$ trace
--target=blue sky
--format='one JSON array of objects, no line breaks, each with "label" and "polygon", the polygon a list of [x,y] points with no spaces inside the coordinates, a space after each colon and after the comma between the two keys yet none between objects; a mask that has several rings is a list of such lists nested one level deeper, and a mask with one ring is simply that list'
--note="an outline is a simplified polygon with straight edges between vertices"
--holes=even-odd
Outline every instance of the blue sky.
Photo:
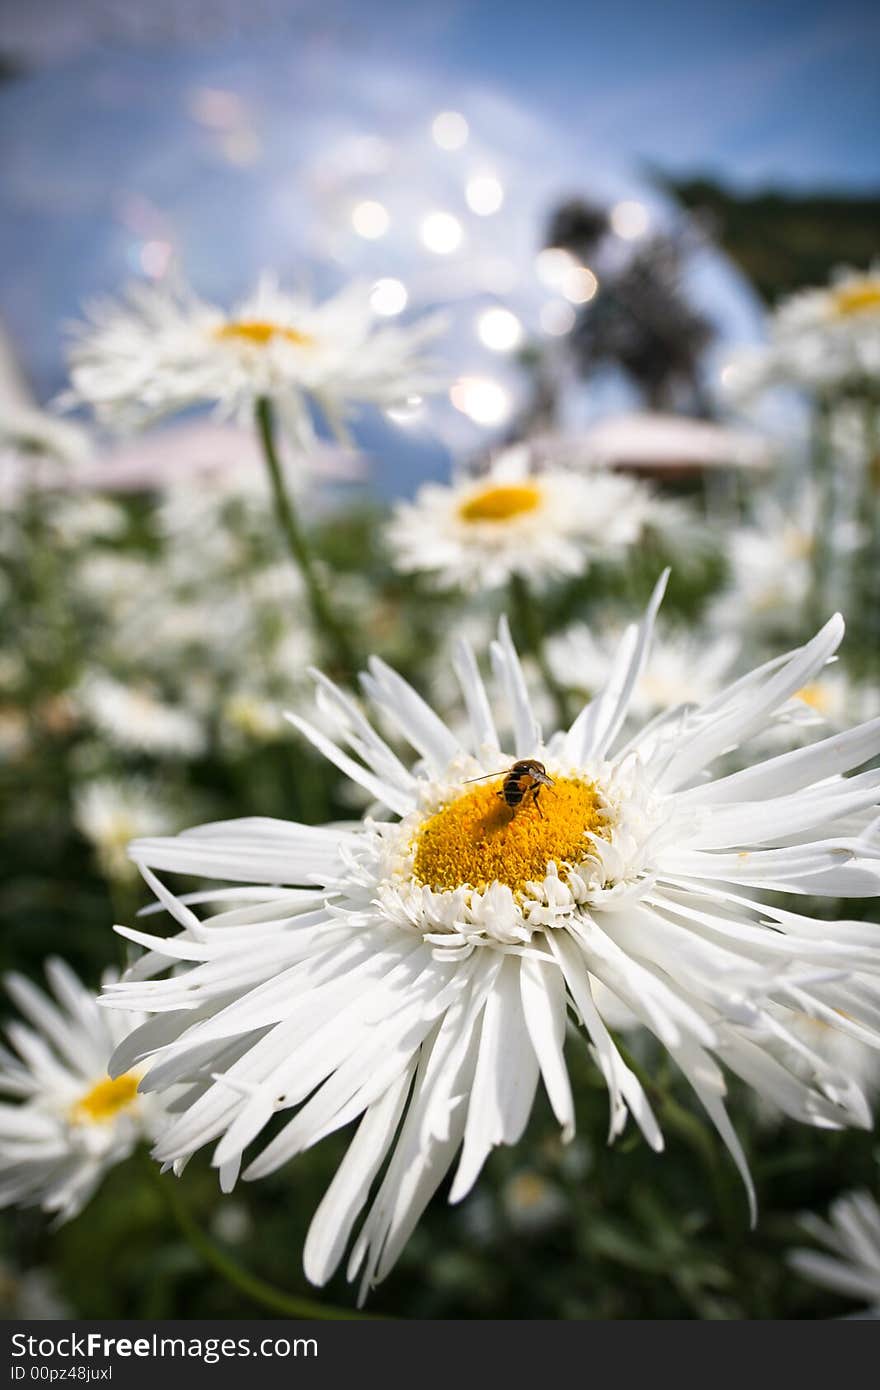
[{"label": "blue sky", "polygon": [[[262,265],[296,276],[303,268],[320,289],[349,274],[417,274],[411,239],[389,237],[379,248],[387,262],[368,260],[369,246],[334,245],[326,174],[330,153],[354,133],[375,132],[394,145],[398,171],[391,198],[424,186],[425,207],[451,196],[446,167],[424,134],[436,109],[459,108],[472,120],[472,151],[504,172],[508,191],[504,214],[488,229],[524,275],[540,242],[542,216],[556,197],[576,191],[602,198],[653,197],[640,171],[651,163],[683,173],[708,172],[735,186],[864,191],[880,189],[880,5],[859,0],[702,0],[586,0],[432,0],[224,0],[215,7],[143,0],[7,0],[0,21],[0,51],[21,57],[27,75],[0,88],[0,315],[41,398],[64,383],[58,328],[89,296],[112,291],[137,268],[144,243],[167,239],[201,292],[224,300],[239,294]],[[259,152],[244,162],[221,153],[221,135],[193,116],[194,96],[207,89],[239,94],[243,132]],[[747,291],[728,285],[727,337],[751,333]],[[716,300],[723,275],[710,277]]]},{"label": "blue sky", "polygon": [[[322,52],[359,53],[372,62],[423,66],[455,82],[481,80],[611,146],[617,156],[662,161],[681,169],[709,166],[733,181],[876,188],[880,179],[880,6],[873,0],[646,0],[375,0],[224,0],[213,7],[181,5],[177,0],[117,0],[114,5],[87,0],[6,0],[0,24],[1,47],[55,70],[87,54],[110,69],[121,54],[136,47],[159,58],[169,35],[183,45],[232,44],[245,60],[266,35]],[[185,14],[217,14],[202,38],[189,31]]]},{"label": "blue sky", "polygon": [[377,23],[370,47],[403,55],[430,51],[435,62],[524,94],[547,114],[583,129],[590,142],[605,141],[623,158],[656,160],[682,170],[709,168],[735,183],[875,188],[880,184],[880,4],[849,0],[831,5],[825,0],[675,0],[549,1],[481,0],[477,3],[429,6],[417,22],[410,6],[396,3],[369,7]]}]

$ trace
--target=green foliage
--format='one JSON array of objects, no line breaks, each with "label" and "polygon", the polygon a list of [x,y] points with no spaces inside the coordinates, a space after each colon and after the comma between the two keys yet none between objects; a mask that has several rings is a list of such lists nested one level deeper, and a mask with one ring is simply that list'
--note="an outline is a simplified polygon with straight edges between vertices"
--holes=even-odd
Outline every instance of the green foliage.
[{"label": "green foliage", "polygon": [[825,283],[834,269],[843,265],[865,270],[877,255],[877,228],[880,223],[880,196],[849,196],[833,193],[795,194],[768,188],[752,194],[738,193],[709,177],[675,178],[661,171],[654,171],[654,178],[707,224],[708,230],[744,272],[769,305],[793,291]]}]

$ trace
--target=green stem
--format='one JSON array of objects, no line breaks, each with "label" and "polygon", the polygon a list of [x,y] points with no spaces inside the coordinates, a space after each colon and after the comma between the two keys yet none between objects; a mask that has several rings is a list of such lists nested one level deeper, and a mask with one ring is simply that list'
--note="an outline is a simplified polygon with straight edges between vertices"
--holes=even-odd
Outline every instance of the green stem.
[{"label": "green stem", "polygon": [[372,1320],[371,1315],[343,1309],[286,1293],[243,1268],[232,1255],[215,1244],[197,1224],[177,1189],[177,1179],[169,1175],[162,1176],[153,1161],[147,1158],[151,1180],[159,1189],[168,1208],[187,1242],[200,1258],[234,1288],[252,1301],[286,1317],[301,1319],[332,1320]]},{"label": "green stem", "polygon": [[335,613],[320,577],[298,515],[286,486],[276,445],[272,403],[266,398],[261,398],[256,404],[256,417],[258,432],[269,475],[277,518],[289,551],[302,576],[316,629],[329,648],[339,674],[351,677],[356,671],[358,662],[345,628]]},{"label": "green stem", "polygon": [[880,548],[880,442],[878,438],[878,402],[869,395],[864,402],[865,456],[863,461],[862,492],[859,520],[866,530],[865,543],[859,547],[854,562],[851,620],[855,623],[863,638],[864,656],[869,667],[876,668],[879,656],[880,634],[878,627]]},{"label": "green stem", "polygon": [[821,626],[829,615],[828,610],[829,596],[828,592],[833,554],[836,493],[829,436],[831,411],[829,403],[821,398],[815,404],[813,415],[811,450],[813,475],[816,497],[816,512],[814,522],[812,565],[812,584],[808,604],[809,625],[814,628]]},{"label": "green stem", "polygon": [[511,578],[511,591],[512,605],[520,637],[526,644],[537,663],[548,691],[553,701],[560,727],[564,730],[568,729],[571,719],[566,692],[555,676],[546,655],[540,616],[526,582],[520,574],[514,574]]}]

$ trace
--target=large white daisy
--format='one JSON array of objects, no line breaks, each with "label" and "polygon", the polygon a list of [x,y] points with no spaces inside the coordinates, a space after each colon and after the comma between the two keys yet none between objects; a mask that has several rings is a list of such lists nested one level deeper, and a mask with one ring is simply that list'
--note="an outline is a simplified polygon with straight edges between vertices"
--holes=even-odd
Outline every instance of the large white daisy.
[{"label": "large white daisy", "polygon": [[[876,771],[843,777],[880,751],[880,720],[726,776],[711,777],[714,760],[751,736],[827,663],[842,636],[836,617],[807,645],[750,673],[695,710],[672,709],[621,746],[618,736],[647,655],[662,580],[643,623],[626,630],[608,684],[567,729],[542,736],[505,622],[490,652],[499,698],[491,700],[470,648],[460,645],[455,663],[470,719],[467,737],[456,736],[397,674],[374,659],[362,684],[378,718],[412,744],[418,759],[411,769],[393,753],[352,700],[318,675],[319,703],[338,723],[339,745],[295,715],[292,723],[393,817],[321,828],[255,818],[205,826],[177,837],[142,840],[131,851],[159,900],[181,928],[172,938],[119,928],[148,952],[105,1002],[153,1015],[120,1046],[112,1066],[122,1072],[151,1060],[148,1088],[195,1082],[198,1097],[175,1119],[155,1149],[162,1161],[179,1160],[210,1143],[224,1188],[234,1183],[245,1151],[276,1121],[244,1172],[249,1179],[266,1175],[331,1132],[359,1119],[359,1128],[309,1230],[305,1271],[319,1285],[336,1269],[362,1208],[368,1208],[347,1268],[367,1288],[390,1270],[426,1203],[458,1156],[449,1200],[466,1196],[493,1147],[520,1139],[542,1080],[566,1139],[575,1131],[575,1112],[563,1050],[570,1012],[608,1085],[612,1139],[632,1116],[653,1148],[664,1142],[647,1097],[606,1026],[593,986],[599,980],[659,1040],[685,1074],[749,1182],[746,1163],[725,1109],[725,1066],[800,1121],[827,1128],[870,1123],[865,1097],[849,1077],[816,1055],[809,1081],[774,1055],[782,1039],[803,1056],[809,1045],[785,1032],[778,1006],[795,1008],[876,1046],[880,965],[876,925],[857,921],[822,922],[759,899],[767,889],[795,895],[874,896],[880,888]],[[513,759],[540,759],[553,782],[511,810],[497,792]],[[231,882],[179,899],[154,870]],[[503,708],[511,729],[503,738],[496,720]]]},{"label": "large white daisy", "polygon": [[261,279],[254,293],[228,313],[200,300],[184,286],[135,285],[122,302],[101,302],[91,306],[87,323],[77,326],[70,351],[71,389],[63,399],[66,405],[90,405],[101,423],[125,431],[199,403],[216,403],[223,415],[249,420],[258,399],[272,399],[292,437],[306,446],[314,441],[308,402],[312,399],[338,431],[352,406],[368,401],[386,407],[437,386],[421,354],[425,341],[439,330],[437,319],[409,327],[378,326],[370,304],[370,287],[354,283],[321,304],[286,292],[268,275]]},{"label": "large white daisy", "polygon": [[163,1108],[157,1097],[137,1094],[142,1072],[139,1068],[110,1078],[107,1068],[110,1055],[122,1036],[141,1021],[142,1016],[110,1013],[99,1008],[96,999],[62,960],[52,958],[45,967],[53,997],[49,997],[20,974],[6,977],[7,990],[27,1022],[9,1023],[6,1031],[16,1054],[0,1048],[0,1092],[11,1099],[0,1104],[0,1205],[38,1205],[62,1222],[75,1216],[87,1203],[109,1169],[127,1157],[141,1138],[154,1138]]},{"label": "large white daisy", "polygon": [[446,484],[423,485],[413,502],[399,502],[386,533],[395,566],[405,573],[426,573],[441,587],[459,587],[473,592],[498,587],[515,575],[538,582],[582,575],[596,558],[615,558],[639,539],[657,506],[649,489],[637,480],[600,469],[584,472],[551,468],[537,473],[530,470],[528,448],[516,446],[501,454],[487,474]]}]

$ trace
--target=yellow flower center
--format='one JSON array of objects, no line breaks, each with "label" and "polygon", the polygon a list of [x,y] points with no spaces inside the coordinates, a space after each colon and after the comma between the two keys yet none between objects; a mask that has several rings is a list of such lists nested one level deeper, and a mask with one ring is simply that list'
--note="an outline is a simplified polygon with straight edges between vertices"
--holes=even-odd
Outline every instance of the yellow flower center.
[{"label": "yellow flower center", "polygon": [[137,1089],[140,1078],[134,1073],[128,1072],[115,1079],[107,1077],[98,1082],[79,1099],[71,1108],[70,1117],[74,1123],[101,1123],[111,1121],[122,1111],[134,1104],[137,1098]]},{"label": "yellow flower center", "polygon": [[783,528],[782,541],[783,552],[787,558],[794,560],[808,559],[813,551],[814,545],[813,536],[797,527],[787,526]]},{"label": "yellow flower center", "polygon": [[529,1211],[538,1207],[551,1190],[548,1183],[538,1174],[530,1172],[523,1172],[514,1176],[507,1185],[506,1193],[511,1204],[516,1210]]},{"label": "yellow flower center", "polygon": [[561,877],[566,877],[566,865],[583,861],[591,849],[588,832],[603,833],[606,823],[595,787],[572,779],[555,778],[552,786],[541,788],[538,803],[529,791],[517,807],[510,809],[500,795],[503,778],[468,791],[430,817],[420,828],[415,839],[414,872],[417,879],[437,892],[468,886],[482,892],[496,881],[518,891],[545,878],[550,861],[556,864]]},{"label": "yellow flower center", "polygon": [[283,326],[267,320],[231,320],[216,329],[214,334],[218,340],[242,342],[262,347],[268,345],[272,340],[279,338],[297,346],[306,347],[313,345],[315,339],[310,335],[289,327]]},{"label": "yellow flower center", "polygon": [[880,311],[880,277],[863,277],[840,287],[833,294],[834,310],[838,316],[846,317],[863,313]]},{"label": "yellow flower center", "polygon": [[801,688],[795,693],[795,697],[823,715],[828,713],[830,702],[828,689],[819,682],[813,682]]},{"label": "yellow flower center", "polygon": [[460,506],[459,515],[465,522],[502,521],[536,510],[541,504],[542,496],[540,488],[534,484],[493,485],[474,495]]}]

